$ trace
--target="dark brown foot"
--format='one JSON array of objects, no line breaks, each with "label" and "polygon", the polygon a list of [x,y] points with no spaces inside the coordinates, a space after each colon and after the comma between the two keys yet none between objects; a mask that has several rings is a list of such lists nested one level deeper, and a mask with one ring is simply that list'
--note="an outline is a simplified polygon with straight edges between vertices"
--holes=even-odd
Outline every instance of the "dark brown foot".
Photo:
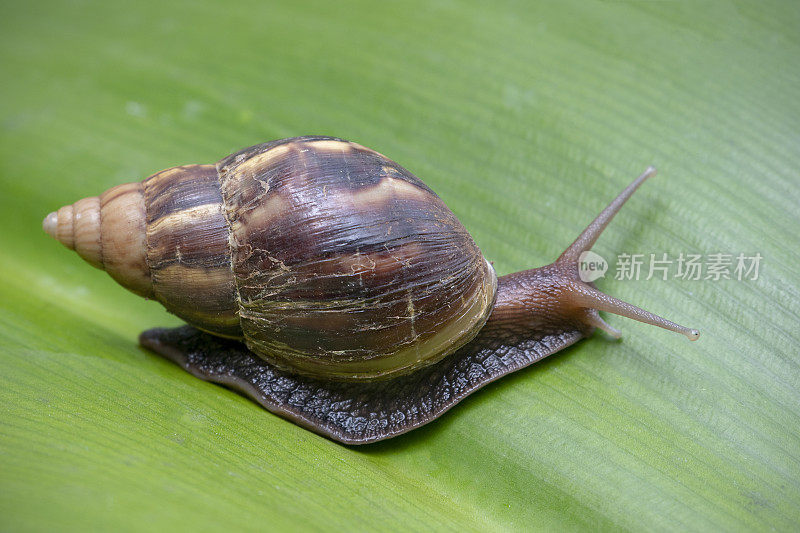
[{"label": "dark brown foot", "polygon": [[224,384],[252,398],[270,411],[324,436],[346,444],[363,444],[378,441],[402,434],[432,421],[474,391],[502,376],[531,364],[579,340],[584,335],[577,330],[522,342],[515,346],[501,346],[459,351],[436,364],[412,374],[384,381],[362,382],[328,382],[297,376],[278,369],[254,355],[241,343],[212,336],[189,326],[176,328],[146,330],[140,337],[141,344],[173,361],[195,376],[207,381]]}]

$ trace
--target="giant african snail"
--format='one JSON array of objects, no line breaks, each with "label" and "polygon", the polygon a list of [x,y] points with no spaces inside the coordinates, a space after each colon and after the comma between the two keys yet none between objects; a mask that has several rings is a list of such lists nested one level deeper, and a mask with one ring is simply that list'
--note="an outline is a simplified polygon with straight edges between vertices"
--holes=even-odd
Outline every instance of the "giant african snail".
[{"label": "giant african snail", "polygon": [[651,168],[629,185],[552,264],[498,278],[461,223],[430,188],[404,168],[373,150],[337,138],[310,136],[269,142],[242,150],[214,164],[169,168],[140,182],[124,184],[47,215],[44,230],[135,293],[156,300],[194,327],[144,331],[140,343],[177,362],[196,376],[240,389],[270,410],[313,430],[345,443],[371,442],[400,434],[432,420],[477,388],[568,346],[598,327],[617,337],[620,333],[604,322],[597,310],[611,312],[697,338],[699,333],[604,294],[578,277],[578,255],[589,249],[626,200],[655,170]]}]

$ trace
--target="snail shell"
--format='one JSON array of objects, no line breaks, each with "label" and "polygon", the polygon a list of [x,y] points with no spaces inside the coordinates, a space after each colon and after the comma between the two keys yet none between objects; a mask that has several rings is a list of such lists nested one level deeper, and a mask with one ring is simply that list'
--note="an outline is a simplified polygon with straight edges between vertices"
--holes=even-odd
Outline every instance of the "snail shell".
[{"label": "snail shell", "polygon": [[432,190],[401,166],[373,150],[337,138],[316,136],[280,140],[254,146],[228,156],[214,165],[190,165],[166,169],[138,183],[123,184],[49,214],[43,228],[94,266],[106,270],[116,281],[139,295],[158,300],[166,309],[198,328],[219,336],[243,340],[249,349],[276,366],[309,376],[347,380],[375,379],[405,374],[439,361],[472,340],[490,316],[497,290],[497,276],[461,223]]}]

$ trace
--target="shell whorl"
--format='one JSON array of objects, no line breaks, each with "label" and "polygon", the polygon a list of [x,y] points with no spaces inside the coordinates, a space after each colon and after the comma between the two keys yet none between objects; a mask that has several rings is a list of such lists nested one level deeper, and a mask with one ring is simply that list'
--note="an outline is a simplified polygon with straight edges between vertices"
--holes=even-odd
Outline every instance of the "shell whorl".
[{"label": "shell whorl", "polygon": [[464,227],[433,191],[407,170],[381,154],[357,144],[330,137],[300,137],[253,146],[225,158],[217,164],[230,235],[232,269],[236,279],[242,331],[249,348],[277,366],[313,376],[347,380],[374,379],[407,373],[440,360],[473,338],[488,318],[496,293],[496,275]]},{"label": "shell whorl", "polygon": [[49,214],[43,221],[43,230],[70,249],[74,250],[91,265],[106,271],[120,284],[138,295],[148,298],[153,296],[151,278],[146,256],[145,229],[146,223],[144,191],[141,183],[128,183],[111,188],[99,196],[85,198]]},{"label": "shell whorl", "polygon": [[228,225],[224,215],[217,171],[215,165],[188,165],[164,170],[143,181],[147,219],[146,229],[147,261],[151,270],[154,295],[168,310],[199,328],[224,337],[241,338],[233,275],[231,268]]},{"label": "shell whorl", "polygon": [[139,295],[158,300],[171,312],[199,328],[221,336],[241,338],[229,252],[227,223],[223,215],[216,168],[212,165],[189,165],[168,169],[150,176],[141,182],[124,184],[110,189],[97,197],[86,198],[48,215],[43,222],[44,230],[91,264],[106,271],[120,284]]}]

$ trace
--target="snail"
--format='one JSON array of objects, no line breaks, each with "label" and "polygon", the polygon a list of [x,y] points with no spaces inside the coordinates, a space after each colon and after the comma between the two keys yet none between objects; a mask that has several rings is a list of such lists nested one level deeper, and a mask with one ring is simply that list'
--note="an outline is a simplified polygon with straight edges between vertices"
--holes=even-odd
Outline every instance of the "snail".
[{"label": "snail", "polygon": [[134,293],[156,300],[190,325],[172,329],[155,329],[142,332],[139,342],[205,380],[224,384],[253,398],[269,410],[315,432],[346,444],[363,444],[399,435],[433,420],[478,388],[573,344],[598,328],[617,338],[621,334],[602,319],[597,311],[614,313],[683,334],[693,341],[699,333],[605,294],[579,277],[578,257],[589,250],[621,206],[655,170],[651,166],[622,192],[552,264],[499,277],[462,224],[431,189],[403,167],[371,149],[335,137],[307,136],[269,142],[241,150],[213,164],[173,167],[138,182],[120,185],[49,214],[42,223],[46,232]]}]

